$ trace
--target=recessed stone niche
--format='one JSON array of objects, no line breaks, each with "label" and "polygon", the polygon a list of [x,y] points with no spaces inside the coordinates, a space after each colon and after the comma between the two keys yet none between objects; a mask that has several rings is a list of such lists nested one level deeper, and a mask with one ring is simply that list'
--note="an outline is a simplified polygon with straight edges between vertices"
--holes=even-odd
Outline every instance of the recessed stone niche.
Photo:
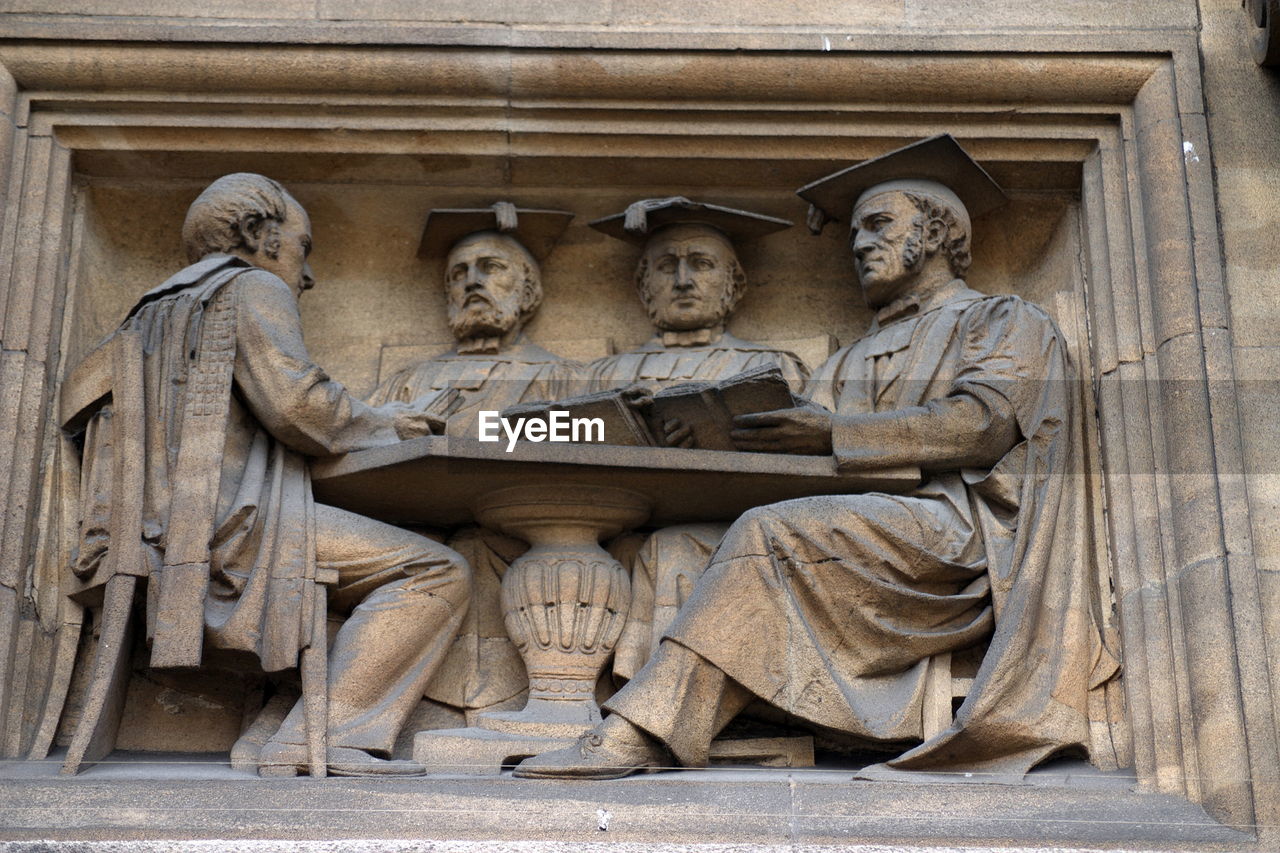
[{"label": "recessed stone niche", "polygon": [[[788,342],[815,369],[830,349],[856,339],[871,319],[857,288],[847,245],[847,224],[833,222],[817,237],[804,226],[806,204],[794,195],[795,188],[856,160],[681,160],[567,156],[519,160],[453,155],[172,154],[143,152],[82,153],[75,160],[74,229],[78,231],[78,253],[72,258],[71,333],[65,344],[71,365],[117,325],[136,298],[186,264],[179,235],[186,207],[209,181],[231,171],[256,171],[281,180],[311,214],[315,245],[311,261],[319,285],[300,300],[308,346],[317,361],[360,395],[370,392],[379,378],[414,357],[425,357],[452,345],[444,320],[440,258],[419,258],[417,245],[430,208],[482,206],[504,198],[523,206],[571,210],[578,215],[543,267],[545,302],[528,332],[534,341],[573,358],[590,358],[646,341],[651,328],[633,289],[636,248],[591,230],[586,224],[642,198],[680,195],[791,219],[796,226],[739,250],[751,285],[731,324],[731,332],[748,340]],[[1006,207],[975,221],[972,286],[988,293],[1014,293],[1052,309],[1057,292],[1083,294],[1077,165],[1049,164],[1042,169],[994,162],[991,167],[1012,198]],[[133,674],[117,747],[139,750],[228,751],[238,732],[248,702],[261,702],[252,662],[242,669],[209,667],[197,673]],[[65,742],[79,701],[76,678],[58,739]]]}]

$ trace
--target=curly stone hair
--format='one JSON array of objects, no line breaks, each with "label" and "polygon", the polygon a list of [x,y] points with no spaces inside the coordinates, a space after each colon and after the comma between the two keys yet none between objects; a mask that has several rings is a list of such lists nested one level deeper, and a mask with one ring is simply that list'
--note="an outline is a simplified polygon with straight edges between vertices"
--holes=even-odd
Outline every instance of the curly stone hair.
[{"label": "curly stone hair", "polygon": [[245,246],[243,232],[254,223],[266,221],[283,222],[286,217],[288,205],[293,199],[279,183],[261,175],[250,173],[235,173],[221,177],[208,186],[189,207],[182,230],[182,237],[189,261],[193,263],[211,253],[230,253]]},{"label": "curly stone hair", "polygon": [[971,264],[970,234],[950,207],[941,204],[930,196],[907,191],[903,193],[921,211],[916,223],[922,228],[930,221],[935,220],[940,221],[946,228],[946,235],[940,248],[947,260],[953,275],[958,278],[964,278]]}]

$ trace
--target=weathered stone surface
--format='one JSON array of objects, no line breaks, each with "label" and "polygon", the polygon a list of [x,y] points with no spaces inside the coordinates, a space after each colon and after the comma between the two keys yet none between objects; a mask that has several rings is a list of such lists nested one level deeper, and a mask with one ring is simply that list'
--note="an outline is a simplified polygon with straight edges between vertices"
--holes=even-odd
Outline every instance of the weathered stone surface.
[{"label": "weathered stone surface", "polygon": [[[1179,851],[1252,849],[1249,839],[1208,819],[1200,809],[1172,796],[1132,793],[1129,778],[1098,773],[1078,763],[1062,762],[1031,775],[1031,785],[1012,787],[977,784],[908,785],[849,782],[850,768],[827,767],[805,771],[722,769],[677,772],[591,785],[496,779],[269,781],[234,772],[224,764],[124,755],[122,763],[96,766],[73,788],[53,778],[53,764],[9,764],[0,785],[0,836],[11,844],[20,839],[219,839],[231,849],[241,839],[335,840],[416,838],[420,844],[520,838],[536,845],[559,843],[656,845],[663,844],[780,845],[867,844],[929,849],[929,845],[1019,845],[1066,847],[1080,845]],[[158,784],[167,792],[161,802],[153,794]],[[601,811],[607,812],[607,831],[600,830]]]},{"label": "weathered stone surface", "polygon": [[[5,607],[0,664],[20,646],[18,610],[28,606],[26,532],[37,527],[40,416],[57,384],[41,388],[32,371],[55,368],[60,347],[72,363],[118,321],[135,288],[180,265],[176,234],[165,228],[208,178],[241,168],[280,169],[315,215],[327,301],[304,300],[302,308],[317,360],[363,393],[379,379],[375,328],[387,347],[419,347],[448,337],[409,232],[395,227],[437,204],[486,204],[516,187],[523,199],[600,214],[632,198],[697,188],[730,192],[726,201],[796,219],[783,190],[921,133],[962,128],[994,175],[1030,194],[986,227],[1018,237],[977,246],[980,291],[1020,293],[1043,302],[1056,289],[1074,289],[1088,296],[1098,368],[1144,384],[1140,359],[1161,344],[1184,367],[1164,378],[1232,383],[1231,369],[1258,384],[1208,388],[1209,399],[1161,399],[1158,385],[1101,394],[1107,459],[1127,464],[1105,472],[1128,648],[1125,674],[1149,679],[1150,701],[1129,707],[1151,725],[1138,762],[1145,782],[1202,797],[1201,762],[1211,794],[1238,770],[1216,759],[1215,744],[1240,742],[1227,678],[1234,667],[1221,629],[1277,634],[1276,449],[1280,441],[1270,384],[1277,362],[1274,216],[1280,83],[1251,63],[1245,17],[1236,0],[1153,0],[1147,3],[882,0],[848,3],[782,2],[732,9],[724,4],[542,3],[409,4],[401,0],[286,2],[267,8],[230,0],[205,8],[126,0],[95,4],[11,0],[0,28],[25,40],[0,42],[0,160],[14,151],[13,182],[0,193],[6,377],[26,358],[35,400],[5,386],[2,422],[24,438],[2,443],[0,481],[17,540],[6,534]],[[851,269],[839,263],[844,234],[796,235],[750,263],[760,280],[734,331],[757,341],[806,337],[818,326],[847,341],[861,333],[870,315],[846,301]],[[570,238],[548,270],[550,305],[530,332],[537,342],[577,341],[591,316],[592,348],[612,338],[619,350],[641,343],[645,322],[630,292],[628,263],[588,236]],[[49,224],[59,200],[28,194],[67,179],[70,164],[40,159],[51,137],[71,147],[82,188],[66,209],[83,237],[84,281],[61,343],[60,236]],[[1195,607],[1225,564],[1238,602],[1257,563],[1262,627],[1249,608],[1218,604],[1196,656],[1222,668],[1204,679],[1187,663],[1180,611]],[[1075,199],[1082,160],[1097,148],[1103,161],[1094,189]],[[1134,128],[1125,114],[1158,69],[1171,69],[1158,99],[1150,88]],[[1190,713],[1193,692],[1216,710],[1202,737]],[[191,42],[238,43],[245,49],[200,48],[202,62],[190,62]],[[1245,703],[1267,706],[1256,679],[1242,682]],[[1267,738],[1251,722],[1254,777]],[[559,95],[575,108],[541,112],[530,105]],[[1165,598],[1164,571],[1189,585]],[[1208,470],[1239,453],[1245,471]],[[361,46],[326,51],[302,45],[326,40]],[[0,686],[0,696],[31,681],[32,670]],[[1091,230],[1106,207],[1106,233]]]}]

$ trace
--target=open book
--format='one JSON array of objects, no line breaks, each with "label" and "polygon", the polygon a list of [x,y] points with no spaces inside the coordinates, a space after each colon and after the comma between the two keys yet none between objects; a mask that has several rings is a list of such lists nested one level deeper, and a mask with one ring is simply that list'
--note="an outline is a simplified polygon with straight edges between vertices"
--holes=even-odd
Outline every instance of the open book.
[{"label": "open book", "polygon": [[661,447],[664,421],[677,420],[691,428],[696,448],[716,450],[736,450],[730,435],[736,415],[790,408],[807,404],[792,393],[780,370],[775,367],[761,367],[715,382],[691,382],[661,390],[653,394],[650,404],[638,406],[628,401],[621,388],[553,401],[523,404],[503,410],[502,417],[511,420],[518,418],[547,421],[551,411],[567,412],[570,418],[599,419],[603,424],[604,444]]}]

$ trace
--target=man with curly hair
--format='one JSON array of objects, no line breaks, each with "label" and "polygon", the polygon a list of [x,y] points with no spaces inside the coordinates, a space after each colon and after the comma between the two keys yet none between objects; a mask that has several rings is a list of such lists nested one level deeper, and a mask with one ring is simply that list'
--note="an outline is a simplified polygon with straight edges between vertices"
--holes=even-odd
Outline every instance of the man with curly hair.
[{"label": "man with curly hair", "polygon": [[[153,668],[201,666],[207,647],[252,654],[268,674],[297,667],[303,651],[325,642],[318,584],[328,583],[327,605],[347,617],[329,652],[327,754],[319,763],[342,775],[420,773],[413,763],[387,760],[400,729],[418,702],[469,606],[469,566],[458,553],[421,535],[313,501],[307,459],[385,445],[432,432],[433,418],[399,404],[372,407],[353,397],[312,360],[304,344],[297,299],[312,286],[310,220],[301,205],[274,180],[241,172],[217,179],[191,204],[182,231],[190,265],[141,298],[116,333],[141,339],[142,376],[122,379],[139,383],[144,392],[145,490],[112,481],[113,424],[119,414],[104,408],[89,424],[85,438],[82,534],[74,572],[88,582],[113,569],[111,535],[111,505],[136,500],[147,567],[116,567],[148,576],[147,623]],[[269,742],[241,739],[232,755],[270,775],[289,775],[315,765],[308,747],[311,708],[298,701]]]}]

